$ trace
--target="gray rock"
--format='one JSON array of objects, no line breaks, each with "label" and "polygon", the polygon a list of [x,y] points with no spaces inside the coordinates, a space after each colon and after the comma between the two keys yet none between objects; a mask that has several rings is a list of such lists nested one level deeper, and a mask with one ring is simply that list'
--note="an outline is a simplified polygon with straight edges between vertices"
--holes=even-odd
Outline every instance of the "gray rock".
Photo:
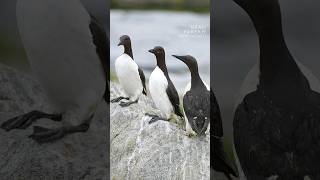
[{"label": "gray rock", "polygon": [[[39,145],[28,137],[32,132],[32,126],[25,130],[13,130],[9,132],[0,129],[0,179],[13,180],[57,180],[86,179],[90,180],[95,179],[107,179],[107,169],[106,136],[107,130],[106,123],[106,113],[108,113],[108,108],[105,103],[102,103],[87,133],[81,133],[69,135],[58,141],[51,143]],[[50,107],[41,88],[35,80],[27,75],[22,74],[10,68],[0,64],[0,123],[10,118],[36,109],[45,111],[50,113]],[[52,122],[52,121],[42,119],[33,124],[50,128],[57,127],[62,124]]]},{"label": "gray rock", "polygon": [[[144,96],[140,98],[139,103],[126,108],[122,108],[116,103],[110,105],[111,135],[111,155],[110,159],[111,163],[111,176],[113,180],[134,180],[138,179],[155,180],[161,179],[166,180],[206,180],[210,179],[210,137],[209,133],[205,138],[200,139],[196,137],[190,138],[185,135],[185,131],[180,128],[175,124],[163,121],[159,121],[150,125],[148,123],[151,118],[144,115],[148,111],[159,115],[160,112],[154,108],[150,98]],[[111,98],[114,98],[121,93],[121,88],[115,84],[111,84]]]}]

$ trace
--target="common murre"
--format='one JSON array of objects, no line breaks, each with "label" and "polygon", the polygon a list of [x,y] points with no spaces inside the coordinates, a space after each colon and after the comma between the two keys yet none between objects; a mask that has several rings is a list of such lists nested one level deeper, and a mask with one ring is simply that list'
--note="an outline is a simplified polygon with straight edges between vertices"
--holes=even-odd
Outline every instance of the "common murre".
[{"label": "common murre", "polygon": [[110,102],[118,102],[123,99],[130,100],[127,102],[122,102],[119,104],[123,107],[125,107],[138,102],[138,100],[142,93],[146,95],[145,75],[144,74],[142,70],[136,63],[134,60],[132,50],[130,37],[128,35],[124,35],[120,37],[120,41],[118,45],[118,46],[123,45],[124,47],[124,53],[117,58],[115,64],[116,73],[120,84],[123,88],[125,92],[128,97],[124,97],[122,96],[114,99]]},{"label": "common murre", "polygon": [[154,49],[148,51],[156,56],[157,63],[156,67],[151,74],[149,80],[149,89],[152,99],[157,107],[166,117],[160,117],[153,115],[147,113],[146,115],[151,116],[152,120],[148,123],[152,123],[158,120],[169,120],[175,123],[181,124],[181,120],[178,119],[184,117],[180,109],[180,105],[179,96],[176,89],[171,80],[169,76],[165,60],[165,52],[163,48],[157,45]]},{"label": "common murre", "polygon": [[204,135],[207,129],[210,122],[210,89],[206,88],[208,87],[202,80],[199,74],[198,66],[197,62],[195,58],[189,55],[185,56],[180,56],[174,55],[172,56],[180,60],[187,65],[190,71],[191,75],[191,85],[187,84],[186,91],[183,96],[183,102],[184,114],[185,124],[187,135]]}]

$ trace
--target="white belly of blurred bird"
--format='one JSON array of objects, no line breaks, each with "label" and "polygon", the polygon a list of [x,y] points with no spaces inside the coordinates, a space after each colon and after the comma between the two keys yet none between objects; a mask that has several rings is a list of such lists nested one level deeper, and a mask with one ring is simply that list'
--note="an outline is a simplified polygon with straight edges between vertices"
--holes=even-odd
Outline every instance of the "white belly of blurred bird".
[{"label": "white belly of blurred bird", "polygon": [[105,90],[106,84],[105,78],[101,62],[97,54],[95,45],[93,44],[92,35],[89,28],[90,17],[78,0],[67,0],[69,1],[59,0],[52,1],[44,0],[30,0],[26,1],[18,1],[17,8],[17,19],[21,37],[26,49],[27,54],[33,71],[46,91],[49,98],[60,112],[72,110],[79,111],[80,116],[87,116],[90,110],[98,104],[102,99]]}]

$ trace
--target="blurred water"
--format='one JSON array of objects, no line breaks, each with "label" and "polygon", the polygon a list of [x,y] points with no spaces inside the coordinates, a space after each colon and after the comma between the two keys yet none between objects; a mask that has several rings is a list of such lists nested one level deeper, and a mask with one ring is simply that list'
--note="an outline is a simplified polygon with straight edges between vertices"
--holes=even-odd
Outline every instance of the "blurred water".
[{"label": "blurred water", "polygon": [[190,80],[190,75],[188,69],[183,63],[171,56],[172,54],[183,55],[189,54],[195,57],[198,61],[199,68],[202,79],[209,84],[210,76],[210,19],[209,14],[200,14],[185,12],[157,11],[132,11],[112,10],[110,17],[110,25],[111,71],[114,72],[114,63],[116,58],[123,53],[123,48],[117,46],[121,35],[126,34],[130,36],[132,43],[134,58],[137,63],[144,71],[147,78],[151,75],[150,74],[156,65],[156,60],[153,54],[152,54],[147,51],[155,46],[163,46],[166,52],[166,60],[170,76],[177,89],[181,92],[181,91]]}]

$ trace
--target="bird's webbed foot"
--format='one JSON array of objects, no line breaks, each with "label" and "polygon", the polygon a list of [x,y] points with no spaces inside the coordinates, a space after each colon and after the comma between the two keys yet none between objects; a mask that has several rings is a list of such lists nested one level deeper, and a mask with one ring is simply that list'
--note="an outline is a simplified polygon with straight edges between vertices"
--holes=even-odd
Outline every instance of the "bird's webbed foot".
[{"label": "bird's webbed foot", "polygon": [[194,132],[187,131],[186,130],[184,134],[189,137],[192,138],[192,137],[196,137],[198,135]]},{"label": "bird's webbed foot", "polygon": [[34,126],[34,130],[32,135],[28,136],[40,144],[50,142],[57,140],[58,140],[69,134],[80,132],[86,132],[89,128],[90,123],[83,123],[83,124],[76,126],[65,126],[55,129],[50,129],[38,126]]},{"label": "bird's webbed foot", "polygon": [[33,122],[37,120],[37,119],[44,118],[50,119],[56,121],[61,121],[62,117],[62,115],[60,114],[49,114],[38,111],[32,111],[28,113],[23,115],[18,116],[8,120],[1,124],[1,128],[7,130],[5,131],[9,131],[13,129],[25,129],[30,126]]},{"label": "bird's webbed foot", "polygon": [[124,102],[120,102],[120,106],[123,107],[127,107],[131,105],[132,104],[138,103],[138,100],[134,101]]},{"label": "bird's webbed foot", "polygon": [[119,97],[118,97],[114,99],[111,100],[111,103],[115,103],[120,101],[124,99],[129,100],[129,97],[125,97],[121,96]]},{"label": "bird's webbed foot", "polygon": [[149,124],[156,123],[154,122],[161,121],[170,121],[168,119],[158,116],[154,116],[154,118],[153,116],[149,122]]}]

